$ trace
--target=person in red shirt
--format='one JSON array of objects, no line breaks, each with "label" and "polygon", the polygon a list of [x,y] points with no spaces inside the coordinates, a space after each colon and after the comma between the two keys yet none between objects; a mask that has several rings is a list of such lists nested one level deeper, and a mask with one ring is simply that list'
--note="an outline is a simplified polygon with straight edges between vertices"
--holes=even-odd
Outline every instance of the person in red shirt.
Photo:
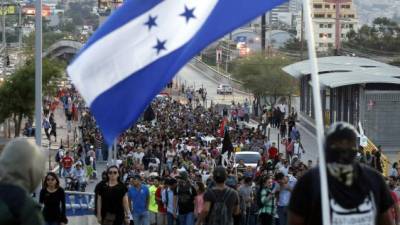
[{"label": "person in red shirt", "polygon": [[167,211],[163,202],[162,201],[162,193],[164,189],[164,181],[160,181],[162,182],[157,189],[155,193],[156,202],[158,203],[158,216],[157,221],[162,221],[158,224],[165,225],[166,223],[166,215]]},{"label": "person in red shirt", "polygon": [[63,172],[63,176],[65,176],[65,175],[70,173],[73,165],[74,160],[73,159],[70,155],[69,151],[67,151],[65,155],[61,161]]},{"label": "person in red shirt", "polygon": [[395,225],[399,225],[400,223],[400,209],[399,204],[400,200],[395,191],[394,190],[396,187],[396,177],[390,175],[388,184],[390,189],[390,193],[395,204],[394,205],[391,209],[391,213],[392,219]]},{"label": "person in red shirt", "polygon": [[269,159],[276,160],[278,156],[278,152],[279,154],[277,147],[276,149],[276,144],[277,143],[273,142],[271,147],[268,149],[268,153]]}]

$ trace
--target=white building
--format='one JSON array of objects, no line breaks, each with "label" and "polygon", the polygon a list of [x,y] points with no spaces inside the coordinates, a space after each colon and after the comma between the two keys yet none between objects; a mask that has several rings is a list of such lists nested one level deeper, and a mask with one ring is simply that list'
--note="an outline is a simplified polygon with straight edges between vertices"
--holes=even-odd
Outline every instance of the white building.
[{"label": "white building", "polygon": [[[335,48],[335,42],[336,28],[335,24],[336,14],[336,7],[334,3],[326,3],[325,0],[312,0],[311,2],[315,41],[316,41],[317,51],[325,51]],[[346,35],[351,29],[358,30],[358,17],[356,9],[354,4],[351,0],[350,2],[341,4],[340,7],[341,38],[341,40],[346,40]],[[301,37],[301,17],[298,17],[296,22],[297,38],[300,39]]]}]

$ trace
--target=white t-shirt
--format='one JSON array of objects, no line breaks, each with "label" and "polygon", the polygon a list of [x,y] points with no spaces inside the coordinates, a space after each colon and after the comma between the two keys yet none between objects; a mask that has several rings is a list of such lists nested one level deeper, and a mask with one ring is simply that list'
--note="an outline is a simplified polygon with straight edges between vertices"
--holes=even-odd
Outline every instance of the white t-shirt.
[{"label": "white t-shirt", "polygon": [[172,162],[174,157],[176,156],[176,153],[173,151],[167,151],[166,155],[167,161]]},{"label": "white t-shirt", "polygon": [[144,153],[142,152],[134,152],[133,154],[133,158],[137,161],[139,161],[141,163],[144,156]]}]

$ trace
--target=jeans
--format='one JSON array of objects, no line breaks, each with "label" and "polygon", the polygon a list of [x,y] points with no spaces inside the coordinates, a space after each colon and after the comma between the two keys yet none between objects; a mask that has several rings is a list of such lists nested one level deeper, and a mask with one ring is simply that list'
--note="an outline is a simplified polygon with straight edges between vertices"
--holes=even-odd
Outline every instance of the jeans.
[{"label": "jeans", "polygon": [[167,213],[167,225],[174,225],[175,223],[175,219],[172,213],[168,212]]},{"label": "jeans", "polygon": [[279,206],[277,207],[277,211],[279,218],[279,224],[282,225],[287,225],[287,206]]},{"label": "jeans", "polygon": [[134,214],[133,216],[133,220],[135,225],[149,225],[150,223],[149,216],[149,212],[147,211],[145,212],[144,212],[140,214]]},{"label": "jeans", "polygon": [[194,213],[192,212],[189,213],[181,215],[178,216],[179,221],[179,225],[194,225]]}]

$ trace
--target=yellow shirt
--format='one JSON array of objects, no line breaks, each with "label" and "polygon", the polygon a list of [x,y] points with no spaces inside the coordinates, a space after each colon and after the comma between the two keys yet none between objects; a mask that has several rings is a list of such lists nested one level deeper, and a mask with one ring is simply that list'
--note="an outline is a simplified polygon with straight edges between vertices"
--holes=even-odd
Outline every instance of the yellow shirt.
[{"label": "yellow shirt", "polygon": [[149,205],[149,211],[156,213],[158,213],[158,205],[157,203],[155,194],[157,190],[157,186],[156,188],[153,184],[152,186],[150,186],[149,190],[150,194]]}]

